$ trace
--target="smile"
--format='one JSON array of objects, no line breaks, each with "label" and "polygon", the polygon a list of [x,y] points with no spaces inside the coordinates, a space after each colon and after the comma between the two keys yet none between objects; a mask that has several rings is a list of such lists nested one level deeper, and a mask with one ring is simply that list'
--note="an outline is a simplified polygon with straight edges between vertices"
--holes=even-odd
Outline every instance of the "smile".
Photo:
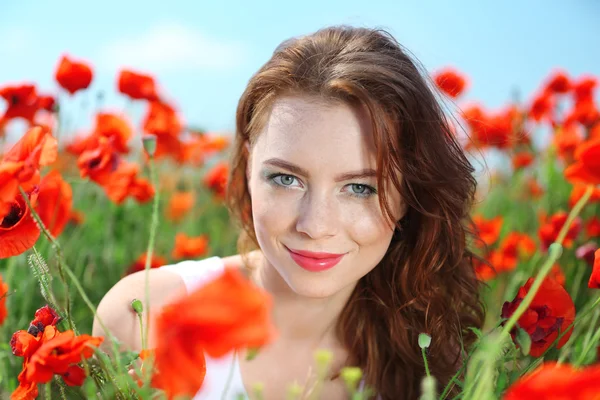
[{"label": "smile", "polygon": [[292,259],[302,268],[311,272],[318,272],[328,270],[338,264],[346,253],[339,254],[325,253],[318,253],[296,250],[292,250],[286,247]]}]

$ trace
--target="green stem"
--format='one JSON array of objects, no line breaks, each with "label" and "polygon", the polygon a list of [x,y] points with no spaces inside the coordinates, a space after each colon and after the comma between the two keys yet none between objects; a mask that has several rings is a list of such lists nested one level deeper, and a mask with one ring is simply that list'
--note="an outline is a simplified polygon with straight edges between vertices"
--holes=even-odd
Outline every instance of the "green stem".
[{"label": "green stem", "polygon": [[425,370],[426,372],[426,376],[429,377],[430,377],[430,373],[426,356],[425,349],[426,348],[422,348],[421,350],[424,363]]},{"label": "green stem", "polygon": [[140,326],[140,330],[142,345],[142,349],[146,349],[146,338],[144,333],[143,322],[142,314],[140,313],[139,312],[138,317]]},{"label": "green stem", "polygon": [[52,380],[44,385],[44,398],[47,400],[51,400],[52,396],[51,393],[51,386]]},{"label": "green stem", "polygon": [[586,334],[583,342],[583,346],[584,348],[587,346],[591,339],[593,334],[594,334],[594,328],[596,325],[600,316],[600,309],[596,309],[593,315],[589,328]]},{"label": "green stem", "polygon": [[158,212],[160,197],[160,192],[156,172],[153,155],[150,155],[149,162],[150,174],[151,182],[155,189],[155,195],[153,201],[153,208],[149,240],[146,257],[145,268],[145,292],[146,324],[143,336],[142,337],[143,349],[145,349],[144,344],[148,344],[149,329],[150,323],[150,293],[149,280],[150,274],[149,274],[153,253],[155,239],[158,226]]},{"label": "green stem", "polygon": [[19,188],[20,192],[38,226],[55,248],[57,252],[58,261],[58,270],[61,281],[65,289],[66,313],[67,321],[70,329],[77,333],[75,325],[72,319],[71,306],[70,293],[68,284],[66,280],[62,266],[62,260],[64,259],[61,246],[51,234],[45,226],[36,210],[34,210],[27,194],[20,185]]},{"label": "green stem", "polygon": [[[600,329],[597,329],[592,338],[587,344],[577,360],[575,361],[574,366],[580,366],[583,361],[584,361],[587,354],[591,349],[600,339]],[[593,325],[591,328],[593,329]]]}]

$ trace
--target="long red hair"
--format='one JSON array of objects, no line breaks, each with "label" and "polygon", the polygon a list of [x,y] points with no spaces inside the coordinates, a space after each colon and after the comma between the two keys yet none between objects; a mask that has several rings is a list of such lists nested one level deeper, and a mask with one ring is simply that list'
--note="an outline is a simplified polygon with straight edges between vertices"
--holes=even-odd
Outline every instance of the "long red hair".
[{"label": "long red hair", "polygon": [[[239,101],[236,118],[236,131],[227,190],[227,207],[241,224],[242,232],[237,246],[242,254],[258,246],[252,219],[251,201],[246,174],[249,153],[245,143],[252,145],[266,121],[275,98],[289,94],[316,96],[325,100],[363,106],[369,114],[377,150],[379,201],[385,216],[396,226],[392,242],[382,262],[360,280],[340,316],[337,327],[338,337],[350,354],[349,364],[362,368],[367,383],[384,399],[412,399],[418,397],[421,379],[426,374],[417,336],[424,331],[433,338],[427,355],[431,371],[441,385],[445,385],[461,364],[461,344],[466,348],[476,339],[469,327],[482,327],[484,309],[468,243],[474,235],[469,214],[476,188],[473,168],[454,136],[429,78],[392,36],[383,30],[337,26],[320,30],[310,35],[283,42],[249,82]],[[400,221],[393,221],[387,195],[389,182],[399,189],[408,211]]]}]

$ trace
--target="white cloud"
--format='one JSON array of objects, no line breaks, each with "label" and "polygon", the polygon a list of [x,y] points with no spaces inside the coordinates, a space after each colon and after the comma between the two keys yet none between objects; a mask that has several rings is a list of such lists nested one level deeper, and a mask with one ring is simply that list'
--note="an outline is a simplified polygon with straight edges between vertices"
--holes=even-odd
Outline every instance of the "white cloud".
[{"label": "white cloud", "polygon": [[245,47],[242,43],[222,40],[210,37],[200,32],[178,24],[162,24],[138,36],[120,39],[116,42],[107,44],[100,49],[99,60],[99,65],[111,69],[119,68],[125,66],[141,70],[157,72],[189,70],[190,69],[225,69],[234,68],[246,59],[246,52]]}]

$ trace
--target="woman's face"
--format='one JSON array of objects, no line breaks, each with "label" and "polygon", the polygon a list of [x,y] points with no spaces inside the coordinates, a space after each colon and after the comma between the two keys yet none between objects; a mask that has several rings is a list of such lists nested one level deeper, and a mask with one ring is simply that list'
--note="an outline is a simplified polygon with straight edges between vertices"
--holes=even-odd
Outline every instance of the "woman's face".
[{"label": "woman's face", "polygon": [[[311,297],[328,297],[354,284],[376,266],[386,253],[393,235],[393,227],[388,224],[379,205],[375,175],[376,155],[368,118],[359,110],[343,104],[325,104],[308,97],[284,97],[277,100],[263,130],[252,147],[248,173],[254,223],[258,241],[265,258],[293,291],[300,295]],[[393,189],[388,195],[396,221],[403,215],[403,208],[399,192]],[[292,251],[304,251],[343,254],[339,257],[317,260],[296,255]]]}]

